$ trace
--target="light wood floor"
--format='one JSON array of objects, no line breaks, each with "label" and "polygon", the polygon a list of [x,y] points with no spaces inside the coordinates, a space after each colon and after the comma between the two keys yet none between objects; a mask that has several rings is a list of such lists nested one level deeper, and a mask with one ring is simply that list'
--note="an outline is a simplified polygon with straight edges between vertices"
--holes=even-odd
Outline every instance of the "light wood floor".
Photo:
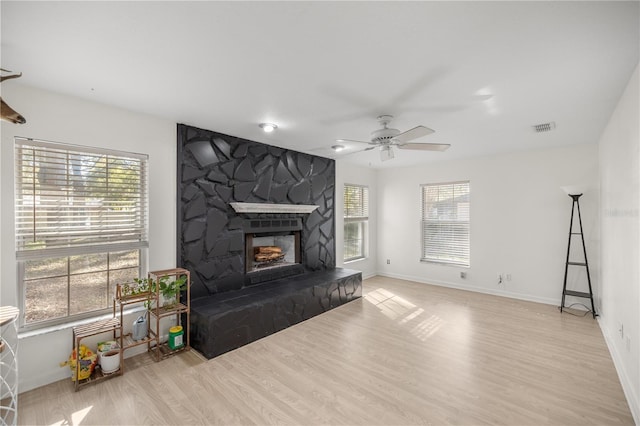
[{"label": "light wood floor", "polygon": [[540,425],[633,424],[633,420],[597,322],[589,316],[579,317],[559,313],[556,307],[386,278],[376,277],[365,281],[363,298],[261,340],[208,361],[191,351],[155,364],[146,354],[127,360],[127,374],[74,392],[69,379],[19,395],[19,424],[228,424],[325,424]]}]

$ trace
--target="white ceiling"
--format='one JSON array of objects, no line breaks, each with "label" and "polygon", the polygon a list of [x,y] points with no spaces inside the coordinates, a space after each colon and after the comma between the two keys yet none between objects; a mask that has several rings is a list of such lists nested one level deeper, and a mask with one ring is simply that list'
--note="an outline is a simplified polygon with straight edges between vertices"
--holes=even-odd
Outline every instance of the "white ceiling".
[{"label": "white ceiling", "polygon": [[[377,127],[376,116],[387,113],[397,117],[391,125],[403,131],[420,124],[437,131],[417,142],[451,143],[452,147],[444,153],[396,150],[396,159],[382,163],[376,150],[347,155],[344,160],[371,167],[399,167],[474,156],[582,143],[596,143],[640,57],[639,1],[580,2],[204,2],[26,2],[1,1],[2,68],[23,72],[23,78],[3,84],[24,84],[145,113],[223,133],[328,157],[337,138],[366,140]],[[531,125],[556,121],[556,131],[535,134]],[[270,135],[260,131],[259,122],[276,122],[280,128]]]}]

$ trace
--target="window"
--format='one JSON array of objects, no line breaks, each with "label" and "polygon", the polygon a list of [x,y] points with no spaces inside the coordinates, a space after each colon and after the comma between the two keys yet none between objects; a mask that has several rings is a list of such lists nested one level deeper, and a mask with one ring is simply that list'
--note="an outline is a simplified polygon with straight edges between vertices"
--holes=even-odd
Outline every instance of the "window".
[{"label": "window", "polygon": [[110,308],[115,284],[139,277],[145,268],[146,250],[148,246],[147,156],[92,148],[15,138],[15,231],[22,328],[33,328],[61,323],[102,313]]},{"label": "window", "polygon": [[360,259],[366,257],[366,247],[368,216],[368,187],[355,185],[346,184],[344,188],[344,250],[343,261],[350,261]]},{"label": "window", "polygon": [[464,266],[469,266],[470,262],[469,220],[470,216],[470,187],[468,182],[462,182],[446,183],[421,186],[422,192],[422,251],[421,260],[425,261]]}]

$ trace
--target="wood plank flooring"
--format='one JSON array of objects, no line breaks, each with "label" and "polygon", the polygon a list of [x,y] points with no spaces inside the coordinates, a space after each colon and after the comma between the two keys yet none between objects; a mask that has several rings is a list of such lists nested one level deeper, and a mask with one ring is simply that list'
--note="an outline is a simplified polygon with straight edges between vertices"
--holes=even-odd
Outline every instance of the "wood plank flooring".
[{"label": "wood plank flooring", "polygon": [[126,375],[92,385],[74,393],[71,380],[60,381],[19,395],[19,424],[112,424],[222,424],[303,424],[396,425],[401,424],[452,425],[630,425],[634,423],[597,321],[590,316],[580,317],[562,313],[552,306],[380,277],[363,281],[363,298],[209,361],[190,351],[155,364],[147,354],[128,359]]}]

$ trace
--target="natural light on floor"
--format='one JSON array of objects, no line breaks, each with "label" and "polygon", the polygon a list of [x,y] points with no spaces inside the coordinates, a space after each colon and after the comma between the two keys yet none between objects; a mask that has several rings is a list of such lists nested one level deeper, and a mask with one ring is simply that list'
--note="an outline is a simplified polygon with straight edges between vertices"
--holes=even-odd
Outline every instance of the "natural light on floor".
[{"label": "natural light on floor", "polygon": [[90,411],[94,406],[89,406],[85,408],[75,412],[71,414],[71,422],[64,420],[51,424],[51,426],[55,426],[80,425]]},{"label": "natural light on floor", "polygon": [[378,289],[368,292],[363,298],[370,303],[376,306],[380,311],[384,315],[390,319],[396,321],[401,325],[405,325],[410,327],[410,333],[422,341],[425,341],[431,336],[437,332],[444,323],[443,319],[434,314],[424,319],[426,315],[424,309],[420,308],[403,298],[383,288]]}]

